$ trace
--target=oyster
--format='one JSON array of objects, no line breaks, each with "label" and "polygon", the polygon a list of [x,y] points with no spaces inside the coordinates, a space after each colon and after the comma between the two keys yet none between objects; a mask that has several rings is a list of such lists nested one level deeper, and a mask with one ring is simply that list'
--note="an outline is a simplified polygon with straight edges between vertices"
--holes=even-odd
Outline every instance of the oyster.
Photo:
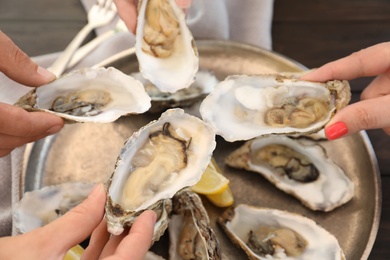
[{"label": "oyster", "polygon": [[107,183],[108,190],[106,208],[106,215],[109,232],[116,235],[123,231],[123,227],[131,225],[135,218],[146,209],[150,209],[162,212],[161,222],[166,223],[155,232],[155,238],[162,234],[167,224],[166,220],[170,211],[169,207],[171,199],[179,190],[194,185],[201,177],[210,160],[212,153],[216,146],[215,135],[211,127],[198,118],[185,114],[182,109],[170,109],[163,113],[159,120],[151,122],[132,135],[126,142],[119,155],[114,172]]},{"label": "oyster", "polygon": [[158,88],[163,92],[176,92],[177,90],[189,87],[193,81],[199,66],[199,60],[197,50],[191,33],[186,25],[184,12],[177,6],[175,0],[143,0],[139,2],[139,8],[136,32],[136,53],[140,68],[140,72]]},{"label": "oyster", "polygon": [[195,81],[187,88],[179,90],[174,93],[161,92],[155,85],[148,80],[144,78],[140,72],[132,73],[131,76],[143,83],[146,91],[151,98],[151,108],[147,111],[153,113],[162,112],[169,108],[182,107],[187,107],[192,105],[198,101],[203,99],[207,94],[211,92],[215,85],[219,82],[217,78],[210,72],[206,71],[198,71],[195,76]]},{"label": "oyster", "polygon": [[23,96],[16,104],[27,110],[38,110],[53,113],[68,120],[78,122],[99,122],[101,123],[112,122],[121,116],[129,114],[142,113],[148,110],[151,105],[150,98],[145,91],[142,84],[133,78],[112,67],[108,68],[89,68],[73,71],[48,84],[37,88]]},{"label": "oyster", "polygon": [[337,207],[342,205],[351,200],[354,194],[354,184],[346,175],[344,171],[328,157],[324,148],[314,141],[293,139],[286,136],[281,136],[272,135],[261,137],[248,141],[241,147],[226,157],[225,161],[230,167],[240,168],[259,173],[281,190],[292,195],[301,201],[304,205],[313,210],[330,211]]},{"label": "oyster", "polygon": [[45,225],[63,215],[72,208],[76,206],[80,203],[87,197],[94,186],[92,183],[70,182],[51,186],[47,186],[40,189],[25,193],[20,201],[15,206],[13,214],[13,223],[18,231],[22,233],[25,233]]},{"label": "oyster", "polygon": [[205,259],[203,260],[221,259],[221,254],[218,240],[214,232],[211,227],[210,221],[206,210],[203,205],[199,195],[187,189],[186,189],[176,194],[173,198],[173,214],[169,223],[169,228],[170,244],[169,255],[171,260],[190,259]]},{"label": "oyster", "polygon": [[323,228],[318,225],[312,220],[300,215],[274,209],[252,207],[247,205],[242,204],[227,210],[218,220],[218,221],[232,242],[243,249],[250,259],[262,259],[266,260],[273,259],[305,259],[309,260],[313,259],[320,260],[345,260],[344,254],[336,238]]},{"label": "oyster", "polygon": [[324,83],[302,81],[282,75],[233,75],[220,82],[201,104],[200,111],[202,118],[216,129],[216,133],[222,136],[226,141],[248,140],[255,137],[270,134],[296,134],[303,135],[316,132],[323,128],[333,115],[339,110],[348,104],[351,94],[348,82],[335,80]]}]

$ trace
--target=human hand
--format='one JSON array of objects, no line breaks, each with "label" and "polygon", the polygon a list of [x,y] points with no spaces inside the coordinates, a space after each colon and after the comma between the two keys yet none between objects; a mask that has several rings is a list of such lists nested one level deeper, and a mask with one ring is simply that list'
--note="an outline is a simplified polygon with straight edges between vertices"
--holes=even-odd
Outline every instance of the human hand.
[{"label": "human hand", "polygon": [[[129,30],[135,34],[136,30],[137,18],[137,9],[138,1],[136,0],[114,0],[115,3],[117,7],[118,13],[121,18],[124,22]],[[192,0],[176,0],[177,5],[185,11],[191,6]]]},{"label": "human hand", "polygon": [[328,63],[301,77],[302,80],[315,81],[322,82],[334,79],[345,80],[349,80],[366,76],[377,76],[364,90],[361,95],[361,101],[350,105],[338,112],[330,121],[326,126],[325,131],[326,135],[329,140],[335,139],[355,133],[361,130],[382,128],[386,133],[390,135],[390,113],[386,112],[390,109],[390,41],[372,46],[354,53],[344,58]]},{"label": "human hand", "polygon": [[[42,112],[28,112],[21,108],[3,103],[0,103],[0,157],[7,155],[15,148],[29,142],[35,141],[42,138],[59,131],[63,126],[63,120],[60,118],[51,114]],[[24,85],[35,87],[48,83],[54,80],[55,76],[46,70],[40,67],[35,63],[8,38],[5,34],[0,31],[0,71],[13,80]]]},{"label": "human hand", "polygon": [[93,190],[86,200],[60,218],[45,226],[19,236],[0,238],[0,259],[63,259],[67,251],[75,245],[80,243],[92,233],[89,244],[82,256],[82,259],[88,259],[123,260],[128,259],[134,260],[143,259],[151,245],[153,234],[153,228],[156,221],[156,214],[150,210],[143,212],[137,219],[130,230],[129,233],[111,237],[107,230],[107,224],[104,218],[104,206],[106,199],[106,194],[103,185],[99,184]]}]

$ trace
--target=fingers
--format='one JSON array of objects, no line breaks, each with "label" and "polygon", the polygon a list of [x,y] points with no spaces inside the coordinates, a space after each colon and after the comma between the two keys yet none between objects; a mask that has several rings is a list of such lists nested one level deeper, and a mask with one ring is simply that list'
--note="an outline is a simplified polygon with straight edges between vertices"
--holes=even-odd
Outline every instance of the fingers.
[{"label": "fingers", "polygon": [[313,71],[301,77],[302,80],[317,81],[322,82],[334,79],[348,80],[365,76],[374,76],[390,71],[390,41],[372,46],[354,53],[344,58],[328,63]]},{"label": "fingers", "polygon": [[17,137],[28,138],[39,136],[43,136],[52,134],[58,132],[62,128],[64,124],[63,120],[59,117],[49,113],[45,112],[28,112],[21,108],[3,103],[0,103],[0,134],[13,136]]},{"label": "fingers", "polygon": [[135,222],[131,228],[128,236],[125,237],[119,245],[115,253],[115,255],[123,258],[127,257],[129,259],[143,259],[145,255],[149,249],[151,245],[153,234],[154,225],[157,217],[155,211],[147,210],[140,215]]},{"label": "fingers", "polygon": [[325,129],[325,133],[328,139],[332,140],[337,138],[355,133],[361,130],[385,128],[390,128],[390,113],[386,113],[390,108],[390,95],[388,95],[362,101],[349,105],[337,113],[327,125]]},{"label": "fingers", "polygon": [[[147,210],[140,215],[132,226],[128,235],[124,236],[123,232],[120,236],[115,236],[111,238],[103,252],[101,257],[112,255],[109,257],[105,258],[106,260],[127,259],[142,260],[145,256],[151,245],[152,240],[153,236],[154,225],[156,221],[157,217],[155,211]],[[112,251],[115,250],[115,253]]]},{"label": "fingers", "polygon": [[135,0],[114,0],[115,4],[116,4],[119,15],[129,30],[135,34],[137,21],[137,7],[134,1]]},{"label": "fingers", "polygon": [[99,225],[93,232],[89,241],[88,247],[86,249],[82,255],[82,260],[87,259],[85,260],[94,259],[98,259],[102,252],[106,244],[109,240],[110,239],[110,235],[108,231],[107,230],[107,223],[105,219],[103,219]]},{"label": "fingers", "polygon": [[361,95],[362,100],[374,98],[390,94],[390,74],[381,74],[372,81],[363,91]]},{"label": "fingers", "polygon": [[48,243],[54,252],[65,252],[75,245],[81,242],[93,232],[93,231],[102,221],[104,213],[104,207],[106,199],[106,194],[102,184],[98,184],[93,190],[86,200],[60,218],[45,226],[39,230],[42,234],[42,237],[47,237],[48,239],[60,236],[61,239],[50,241]]},{"label": "fingers", "polygon": [[10,38],[0,31],[0,46],[2,46],[0,49],[0,71],[13,80],[27,86],[32,86],[36,87],[47,83],[52,81],[56,78],[54,74],[40,67],[29,58],[27,54],[22,51],[14,44]]}]

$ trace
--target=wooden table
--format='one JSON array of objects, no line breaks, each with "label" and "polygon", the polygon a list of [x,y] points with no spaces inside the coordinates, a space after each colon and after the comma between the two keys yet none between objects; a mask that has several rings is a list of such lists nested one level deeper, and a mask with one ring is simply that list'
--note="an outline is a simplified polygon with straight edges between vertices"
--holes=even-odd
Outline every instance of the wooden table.
[{"label": "wooden table", "polygon": [[[326,1],[312,0],[301,0],[297,1],[285,0],[275,0],[273,27],[273,49],[278,52],[299,62],[308,67],[317,67],[327,62],[347,55],[353,52],[377,43],[390,40],[390,1],[384,0],[330,0]],[[63,50],[73,37],[86,23],[86,15],[79,0],[56,1],[44,0],[25,1],[21,0],[0,0],[0,28],[8,35],[30,56],[34,56]],[[390,259],[390,238],[389,234],[390,230],[390,137],[386,135],[380,130],[369,130],[368,133],[377,157],[382,179],[383,201],[381,220],[378,235],[369,259]],[[359,100],[360,93],[373,78],[365,78],[351,81],[353,92],[353,102]]]}]

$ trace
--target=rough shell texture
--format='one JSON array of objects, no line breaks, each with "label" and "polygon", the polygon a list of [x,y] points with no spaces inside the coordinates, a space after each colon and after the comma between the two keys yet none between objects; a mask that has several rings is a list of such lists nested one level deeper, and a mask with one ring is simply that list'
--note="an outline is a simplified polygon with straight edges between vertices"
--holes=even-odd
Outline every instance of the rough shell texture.
[{"label": "rough shell texture", "polygon": [[[226,163],[232,167],[245,169],[260,174],[273,183],[276,187],[285,192],[292,195],[301,201],[304,205],[313,210],[330,211],[346,203],[352,199],[354,194],[354,184],[347,176],[343,170],[328,157],[324,148],[316,142],[309,140],[299,140],[283,136],[268,136],[257,138],[247,142],[241,147],[226,157]],[[276,172],[275,168],[270,167],[267,163],[259,161],[255,162],[254,154],[264,147],[271,144],[278,144],[289,147],[310,159],[311,163],[319,170],[319,177],[313,181],[304,183],[296,181]]]},{"label": "rough shell texture", "polygon": [[[52,82],[35,89],[31,92],[21,98],[16,104],[28,110],[38,110],[53,113],[72,122],[94,122],[103,123],[112,122],[123,115],[143,113],[148,110],[151,105],[150,98],[145,91],[141,82],[131,77],[112,67],[108,68],[87,68],[73,71],[63,76]],[[78,93],[82,91],[101,91],[109,94],[108,103],[101,107],[98,112],[90,113],[90,115],[72,115],[62,112],[53,111],[53,105],[56,99],[74,93]],[[71,97],[69,102],[80,103],[80,100]]]},{"label": "rough shell texture", "polygon": [[153,113],[157,113],[165,111],[166,109],[179,107],[183,108],[188,107],[201,100],[211,92],[215,85],[219,82],[217,78],[210,72],[206,71],[198,71],[195,76],[195,81],[187,88],[179,90],[174,93],[162,92],[152,83],[144,78],[141,73],[134,73],[130,75],[143,83],[146,91],[151,98],[151,107],[147,112]]},{"label": "rough shell texture", "polygon": [[[213,151],[216,145],[215,138],[215,134],[210,126],[206,124],[198,118],[188,115],[181,109],[171,109],[163,113],[159,120],[151,122],[132,135],[132,137],[126,142],[119,155],[114,172],[107,183],[108,191],[108,199],[106,205],[106,215],[109,231],[114,234],[120,234],[123,230],[123,226],[131,224],[135,217],[139,215],[144,209],[154,209],[159,207],[162,201],[169,200],[180,190],[186,187],[189,187],[197,183],[210,160]],[[143,174],[143,167],[134,167],[135,158],[141,154],[140,151],[155,133],[161,131],[169,123],[174,132],[188,141],[185,148],[186,156],[186,166],[175,172],[171,172],[171,168],[167,167],[167,162],[175,162],[177,156],[181,155],[184,151],[174,150],[168,153],[156,152],[151,151],[152,156],[152,160],[145,168],[153,164],[153,169],[147,173],[151,179],[141,178],[146,188],[139,188],[139,181],[135,181],[138,191],[125,189],[125,185],[129,179],[134,176],[140,176],[139,173]],[[139,204],[131,208],[125,207],[121,201],[123,197],[124,192],[128,192],[128,194],[139,200]],[[150,190],[147,193],[148,197],[144,198],[146,190]],[[168,175],[162,178],[162,172],[164,172]],[[162,145],[164,149],[168,145]],[[137,175],[133,174],[137,171]],[[157,191],[154,187],[158,187]],[[152,184],[157,181],[158,183]]]},{"label": "rough shell texture", "polygon": [[[195,193],[187,189],[179,192],[173,197],[173,213],[169,225],[170,245],[169,254],[171,260],[177,259],[175,260],[185,259],[180,255],[179,250],[180,247],[189,250],[194,250],[185,254],[188,258],[194,252],[202,252],[197,255],[202,254],[203,259],[207,259],[214,260],[221,259],[221,249],[217,238],[211,226],[207,212],[203,205],[200,197]],[[183,227],[183,219],[185,214],[190,214],[190,218],[192,219],[191,227]],[[195,228],[197,232],[191,235],[189,229],[191,228]],[[197,236],[200,236],[202,243],[197,243]],[[189,246],[181,245],[183,242],[187,244],[192,244]],[[183,236],[187,234],[190,236]]]},{"label": "rough shell texture", "polygon": [[[233,75],[228,77],[217,85],[214,89],[204,100],[201,105],[200,110],[203,119],[214,127],[217,134],[221,135],[224,139],[231,142],[241,140],[248,140],[255,137],[270,134],[287,134],[304,135],[316,132],[323,128],[325,125],[336,112],[348,104],[351,94],[348,82],[344,81],[331,81],[324,83],[301,81],[295,78],[279,75]],[[323,103],[323,110],[328,112],[322,114],[320,118],[303,127],[286,124],[282,126],[269,125],[266,120],[267,113],[272,109],[290,105],[289,102],[302,99],[303,98],[316,98]],[[317,111],[315,106],[312,110]]]},{"label": "rough shell texture", "polygon": [[[230,208],[217,220],[232,242],[243,249],[250,259],[262,259],[266,260],[273,259],[284,259],[309,260],[313,259],[324,260],[345,260],[344,254],[336,238],[323,228],[310,219],[300,215],[280,210],[265,208],[258,208],[242,204]],[[292,257],[276,258],[269,256],[260,256],[252,251],[247,245],[248,235],[250,231],[258,228],[260,226],[268,226],[286,228],[293,230],[306,240],[307,244],[305,249],[301,255],[297,257]]]}]

